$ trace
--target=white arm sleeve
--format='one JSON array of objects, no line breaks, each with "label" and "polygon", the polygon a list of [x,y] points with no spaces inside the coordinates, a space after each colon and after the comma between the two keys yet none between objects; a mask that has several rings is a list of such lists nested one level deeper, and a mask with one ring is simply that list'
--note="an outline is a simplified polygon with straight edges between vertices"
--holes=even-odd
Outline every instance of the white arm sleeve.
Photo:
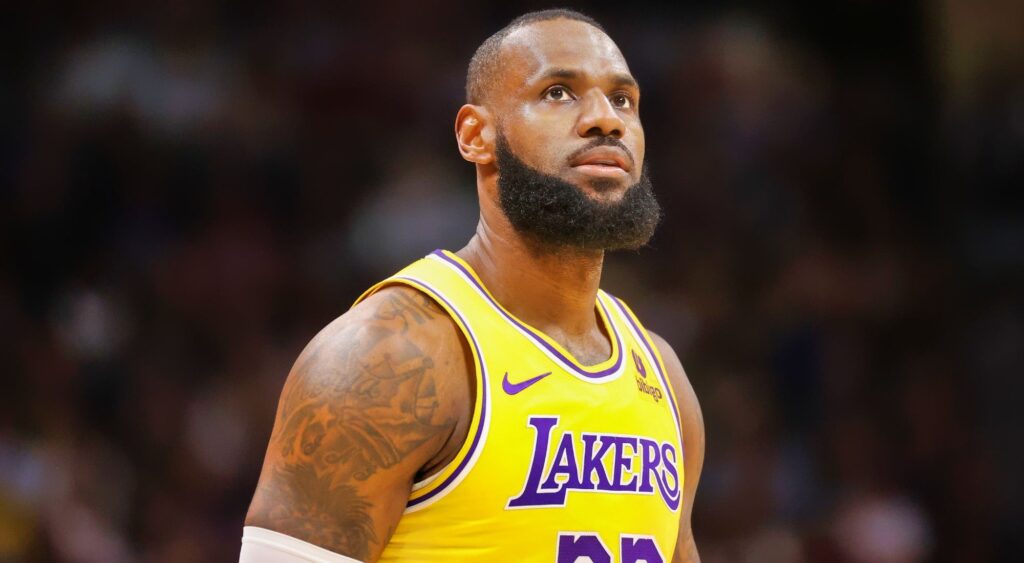
[{"label": "white arm sleeve", "polygon": [[330,551],[293,537],[263,528],[252,526],[244,526],[243,531],[242,544],[239,563],[363,563],[353,559]]}]

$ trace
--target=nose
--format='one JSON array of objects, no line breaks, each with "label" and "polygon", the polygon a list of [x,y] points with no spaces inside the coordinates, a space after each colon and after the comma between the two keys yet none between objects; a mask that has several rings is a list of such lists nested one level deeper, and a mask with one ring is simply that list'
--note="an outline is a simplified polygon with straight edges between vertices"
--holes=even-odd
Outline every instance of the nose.
[{"label": "nose", "polygon": [[610,136],[618,139],[623,136],[625,129],[625,123],[603,92],[595,88],[589,91],[583,98],[582,111],[578,121],[577,132],[581,137],[602,136]]}]

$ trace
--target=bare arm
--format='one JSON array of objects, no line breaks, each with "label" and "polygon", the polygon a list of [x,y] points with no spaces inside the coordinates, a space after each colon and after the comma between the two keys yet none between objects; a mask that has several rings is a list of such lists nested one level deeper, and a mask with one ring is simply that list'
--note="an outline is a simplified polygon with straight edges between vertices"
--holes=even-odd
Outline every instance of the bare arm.
[{"label": "bare arm", "polygon": [[693,535],[691,523],[693,504],[704,460],[705,442],[704,423],[698,400],[678,357],[666,341],[656,334],[650,333],[662,356],[675,394],[680,415],[684,454],[685,477],[683,502],[678,539],[672,563],[699,563],[700,560]]},{"label": "bare arm", "polygon": [[377,560],[402,514],[414,480],[442,466],[455,455],[463,440],[471,413],[472,394],[464,340],[448,314],[424,294],[410,288],[395,286],[377,293],[326,327],[307,347],[296,362],[283,389],[261,475],[245,524],[270,529],[362,561]]}]

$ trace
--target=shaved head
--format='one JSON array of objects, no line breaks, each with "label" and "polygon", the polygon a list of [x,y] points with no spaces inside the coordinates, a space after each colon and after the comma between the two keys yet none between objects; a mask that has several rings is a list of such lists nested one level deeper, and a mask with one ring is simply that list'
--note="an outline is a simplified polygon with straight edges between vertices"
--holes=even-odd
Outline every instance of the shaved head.
[{"label": "shaved head", "polygon": [[500,67],[500,52],[502,44],[506,37],[516,30],[537,22],[564,19],[579,21],[588,24],[601,31],[605,31],[601,25],[590,17],[579,12],[567,9],[551,9],[539,11],[530,12],[516,18],[503,28],[489,37],[478,47],[469,64],[466,82],[466,101],[470,104],[484,104],[488,96],[489,85],[494,82],[494,78]]}]

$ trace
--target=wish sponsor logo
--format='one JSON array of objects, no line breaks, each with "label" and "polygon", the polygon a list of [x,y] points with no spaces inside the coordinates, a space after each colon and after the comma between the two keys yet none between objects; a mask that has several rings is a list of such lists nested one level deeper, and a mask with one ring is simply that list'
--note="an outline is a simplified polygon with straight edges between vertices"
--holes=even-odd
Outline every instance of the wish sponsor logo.
[{"label": "wish sponsor logo", "polygon": [[631,350],[631,354],[638,373],[639,373],[641,377],[646,378],[647,376],[647,371],[645,363],[642,358],[637,352],[636,350]]},{"label": "wish sponsor logo", "polygon": [[662,390],[655,385],[648,383],[648,381],[639,377],[635,377],[636,385],[639,391],[652,397],[657,404],[664,396]]},{"label": "wish sponsor logo", "polygon": [[631,350],[632,357],[638,374],[634,376],[637,387],[639,391],[652,397],[657,404],[665,396],[657,385],[648,382],[646,365],[642,357],[638,354],[636,350]]},{"label": "wish sponsor logo", "polygon": [[[531,416],[527,422],[536,432],[532,457],[522,492],[508,501],[507,508],[564,506],[569,491],[648,495],[658,493],[670,510],[676,510],[680,502],[677,450],[673,444],[641,436],[581,432],[577,435],[571,431],[553,432],[560,419],[556,416]],[[550,457],[549,452],[551,444],[556,444]]]}]

